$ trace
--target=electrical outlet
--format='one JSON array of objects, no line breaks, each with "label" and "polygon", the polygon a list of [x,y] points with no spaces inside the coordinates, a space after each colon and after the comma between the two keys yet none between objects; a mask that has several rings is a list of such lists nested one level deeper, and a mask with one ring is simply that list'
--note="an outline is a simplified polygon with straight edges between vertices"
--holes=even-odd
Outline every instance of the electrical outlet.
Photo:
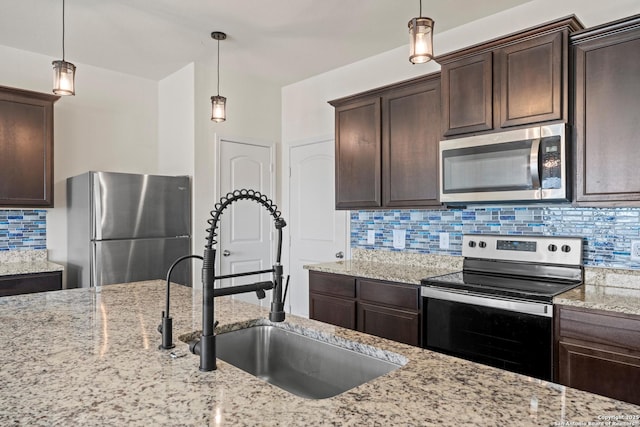
[{"label": "electrical outlet", "polygon": [[393,232],[393,248],[398,249],[404,249],[406,244],[406,230],[402,229],[394,229]]},{"label": "electrical outlet", "polygon": [[368,230],[367,233],[367,244],[372,245],[376,244],[375,243],[375,230]]},{"label": "electrical outlet", "polygon": [[449,249],[450,245],[449,233],[445,232],[443,232],[439,234],[439,248],[442,249]]},{"label": "electrical outlet", "polygon": [[640,261],[640,240],[633,240],[635,241],[631,241],[631,250],[630,257],[632,261]]}]

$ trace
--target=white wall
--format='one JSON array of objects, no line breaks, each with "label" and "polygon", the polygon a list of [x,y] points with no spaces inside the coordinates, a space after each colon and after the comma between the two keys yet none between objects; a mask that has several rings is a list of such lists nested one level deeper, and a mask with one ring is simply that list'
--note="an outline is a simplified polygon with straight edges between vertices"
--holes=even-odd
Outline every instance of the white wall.
[{"label": "white wall", "polygon": [[[156,173],[158,160],[157,125],[158,107],[157,82],[97,68],[76,62],[77,70],[75,97],[63,97],[54,105],[54,208],[47,211],[47,244],[50,260],[66,265],[66,178],[91,170],[106,170],[122,172]],[[0,46],[0,84],[13,87],[47,93],[51,93],[52,83],[51,63],[55,58]]]},{"label": "white wall", "polygon": [[195,64],[191,63],[180,70],[160,81],[158,85],[158,97],[159,101],[158,112],[158,173],[165,175],[186,175],[193,176],[195,171],[194,161],[195,133]]}]

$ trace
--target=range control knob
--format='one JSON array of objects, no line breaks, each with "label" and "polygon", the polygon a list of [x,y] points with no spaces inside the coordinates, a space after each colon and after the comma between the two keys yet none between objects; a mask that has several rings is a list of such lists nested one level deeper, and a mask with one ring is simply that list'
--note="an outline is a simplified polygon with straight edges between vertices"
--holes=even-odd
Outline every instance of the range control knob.
[{"label": "range control knob", "polygon": [[568,245],[562,245],[561,250],[561,251],[565,253],[569,253],[571,251],[571,247]]},{"label": "range control knob", "polygon": [[479,247],[481,248],[485,248],[487,246],[486,242],[482,241],[479,242]]},{"label": "range control knob", "polygon": [[557,246],[554,244],[549,244],[548,249],[550,252],[554,252],[557,251]]},{"label": "range control knob", "polygon": [[468,245],[470,248],[474,248],[476,246],[476,242],[472,240],[468,242]]}]

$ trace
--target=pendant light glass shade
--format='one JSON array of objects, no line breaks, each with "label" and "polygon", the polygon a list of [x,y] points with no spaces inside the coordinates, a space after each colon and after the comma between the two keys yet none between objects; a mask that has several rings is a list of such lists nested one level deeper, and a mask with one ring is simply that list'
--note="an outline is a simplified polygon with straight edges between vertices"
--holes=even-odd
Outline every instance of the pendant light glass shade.
[{"label": "pendant light glass shade", "polygon": [[215,122],[222,122],[226,120],[226,98],[222,96],[216,95],[211,97],[212,110],[211,116],[211,120]]},{"label": "pendant light glass shade", "polygon": [[218,42],[217,45],[217,96],[211,96],[211,120],[215,122],[222,122],[226,120],[226,98],[220,95],[220,41],[226,39],[226,34],[218,31],[211,32],[211,37]]},{"label": "pendant light glass shade", "polygon": [[65,0],[62,0],[62,60],[57,60],[52,62],[53,68],[53,93],[57,95],[75,95],[75,72],[76,68],[75,65],[69,62],[65,61]]},{"label": "pendant light glass shade", "polygon": [[416,18],[411,19],[408,24],[410,39],[410,54],[409,59],[412,64],[425,63],[433,59],[433,35],[434,21],[430,18],[422,17],[422,6],[420,0],[420,16]]},{"label": "pendant light glass shade", "polygon": [[52,61],[53,69],[53,93],[57,95],[75,95],[75,65],[69,62],[62,60]]}]

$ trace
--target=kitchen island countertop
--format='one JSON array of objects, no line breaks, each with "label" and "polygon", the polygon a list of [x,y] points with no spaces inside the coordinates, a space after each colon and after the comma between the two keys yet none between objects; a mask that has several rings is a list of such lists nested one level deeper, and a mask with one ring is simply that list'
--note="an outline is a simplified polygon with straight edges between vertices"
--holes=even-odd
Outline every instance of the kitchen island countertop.
[{"label": "kitchen island countertop", "polygon": [[[187,352],[187,345],[176,338],[201,328],[201,293],[173,284],[171,314],[174,320],[175,358],[170,356],[171,351],[158,350],[160,336],[156,330],[164,305],[165,286],[161,280],[129,284],[60,291],[0,298],[1,337],[3,344],[0,348],[0,425],[274,425],[525,425],[584,425],[610,420],[614,417],[640,417],[640,407],[584,392],[307,319],[288,315],[286,322],[297,327],[306,327],[403,355],[409,362],[395,371],[332,398],[317,400],[300,398],[262,381],[220,360],[216,372],[199,372],[198,357]],[[267,310],[226,297],[216,299],[216,314],[222,328],[229,328],[231,324],[267,317]]]}]

